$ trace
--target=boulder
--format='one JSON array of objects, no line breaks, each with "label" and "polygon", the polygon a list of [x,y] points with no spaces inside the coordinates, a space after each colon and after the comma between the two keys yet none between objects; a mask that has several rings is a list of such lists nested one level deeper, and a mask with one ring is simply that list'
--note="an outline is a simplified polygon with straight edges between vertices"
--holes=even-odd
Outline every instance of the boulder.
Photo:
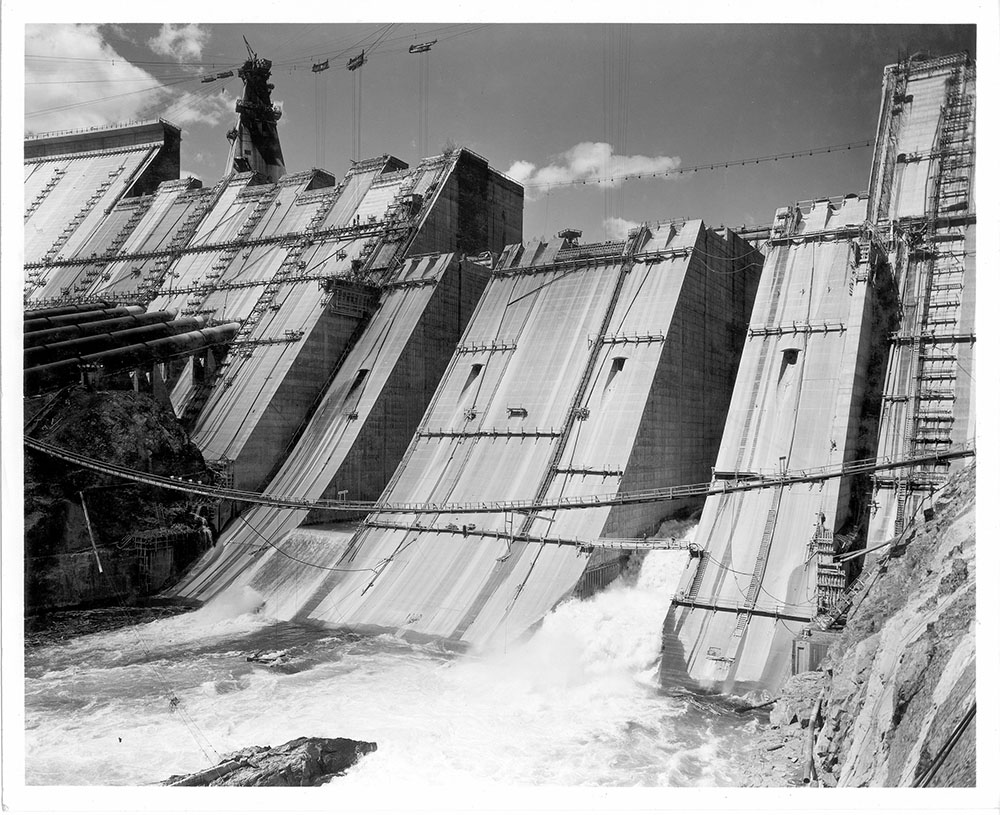
[{"label": "boulder", "polygon": [[770,714],[770,724],[783,726],[798,722],[803,727],[807,726],[816,700],[822,693],[827,680],[826,674],[820,670],[793,675],[782,688]]},{"label": "boulder", "polygon": [[345,738],[314,738],[300,737],[275,748],[255,746],[225,756],[218,765],[192,774],[172,776],[161,784],[165,786],[318,786],[343,773],[363,756],[376,750],[377,744],[370,742],[360,742]]}]

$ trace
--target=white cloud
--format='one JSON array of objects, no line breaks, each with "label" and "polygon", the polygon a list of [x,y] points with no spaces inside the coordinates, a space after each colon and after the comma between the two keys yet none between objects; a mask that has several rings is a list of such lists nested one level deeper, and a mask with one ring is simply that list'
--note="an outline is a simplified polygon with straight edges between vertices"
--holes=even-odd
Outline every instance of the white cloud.
[{"label": "white cloud", "polygon": [[536,165],[530,162],[519,160],[513,163],[507,173],[508,176],[521,183],[525,183],[529,179],[536,169]]},{"label": "white cloud", "polygon": [[138,45],[137,39],[128,32],[123,25],[115,23],[101,25],[101,28],[106,30],[119,39],[134,45]]},{"label": "white cloud", "polygon": [[522,160],[514,161],[507,174],[523,184],[543,188],[549,185],[558,185],[570,183],[592,183],[599,187],[618,186],[629,176],[640,174],[663,173],[677,168],[681,163],[679,157],[634,155],[630,156],[615,155],[612,145],[602,142],[582,142],[555,156],[553,161],[541,168],[530,162]]},{"label": "white cloud", "polygon": [[640,226],[640,222],[632,221],[618,217],[612,217],[604,220],[603,225],[607,231],[609,239],[614,240],[623,240],[627,238],[630,230]]},{"label": "white cloud", "polygon": [[210,35],[209,31],[197,24],[167,24],[162,25],[156,37],[151,38],[146,42],[155,53],[175,59],[179,62],[190,59],[200,59],[204,47]]},{"label": "white cloud", "polygon": [[32,132],[89,127],[144,117],[152,114],[169,94],[154,76],[127,61],[105,41],[98,25],[46,24],[26,26],[25,110],[26,129]]},{"label": "white cloud", "polygon": [[26,131],[36,133],[57,130],[86,128],[160,116],[181,126],[215,126],[234,116],[234,99],[223,86],[206,96],[204,86],[197,85],[197,92],[164,86],[157,77],[124,59],[104,37],[118,35],[111,26],[54,24],[26,26],[26,55],[25,98]]}]

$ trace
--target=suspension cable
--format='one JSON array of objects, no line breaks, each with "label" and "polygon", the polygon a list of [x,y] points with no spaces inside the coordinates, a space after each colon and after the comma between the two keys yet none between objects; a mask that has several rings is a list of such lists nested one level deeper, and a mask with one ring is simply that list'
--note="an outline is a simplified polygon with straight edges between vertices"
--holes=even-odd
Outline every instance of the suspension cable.
[{"label": "suspension cable", "polygon": [[750,474],[732,481],[697,483],[627,492],[537,500],[533,499],[485,501],[458,503],[396,503],[324,499],[312,500],[295,496],[285,496],[226,488],[158,475],[114,464],[71,451],[24,435],[24,444],[33,450],[103,473],[168,489],[227,500],[296,509],[321,509],[390,514],[474,514],[587,508],[652,503],[683,498],[759,490],[792,484],[818,482],[851,475],[912,467],[918,465],[976,456],[974,442],[970,441],[947,449],[919,456],[892,460],[886,457],[858,460],[841,465],[781,472],[774,475]]}]

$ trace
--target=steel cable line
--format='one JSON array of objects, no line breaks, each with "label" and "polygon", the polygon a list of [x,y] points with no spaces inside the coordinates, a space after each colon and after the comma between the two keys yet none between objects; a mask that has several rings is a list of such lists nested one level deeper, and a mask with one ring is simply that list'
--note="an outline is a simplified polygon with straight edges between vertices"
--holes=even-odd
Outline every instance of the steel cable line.
[{"label": "steel cable line", "polygon": [[[707,557],[709,561],[715,564],[721,569],[734,575],[733,583],[739,593],[742,597],[744,601],[751,602],[746,590],[745,591],[741,588],[735,578],[735,575],[752,577],[754,573],[737,570],[710,555],[707,549],[702,549],[702,556]],[[803,609],[813,609],[813,601],[817,595],[813,595],[805,601],[796,603],[786,601],[786,599],[777,597],[766,590],[762,583],[758,590],[776,602],[788,608]]]},{"label": "steel cable line", "polygon": [[[170,695],[171,710],[177,712],[196,745],[208,761],[213,761],[208,752],[214,753],[216,763],[221,762],[221,755],[214,747],[194,718],[186,711],[176,690],[156,664],[151,651],[139,631],[139,625],[135,623],[126,603],[124,594],[111,574],[99,568],[99,570],[118,599],[123,619],[126,623],[126,627],[135,638],[140,648],[146,655],[149,667],[157,677]],[[81,492],[80,497],[83,503],[83,496]]]},{"label": "steel cable line", "polygon": [[[110,64],[114,65],[118,63],[142,66],[165,66],[176,68],[180,65],[202,68],[235,68],[242,64],[242,60],[221,54],[217,60],[186,60],[181,63],[175,60],[160,60],[130,59],[123,57],[77,57],[27,53],[23,56],[27,59],[61,62],[80,62]],[[331,59],[339,57],[351,50],[362,45],[384,26],[380,26],[333,55],[331,51],[318,52],[293,56],[272,63],[273,68],[282,68],[296,66],[308,67],[312,61],[331,55]],[[465,26],[466,30],[453,33],[439,38],[439,42],[455,38],[487,28],[488,24],[470,24],[461,23],[420,30],[417,35],[422,36]],[[384,43],[396,43],[412,39],[412,33],[408,35],[384,39]],[[299,35],[294,34],[282,41],[274,50],[281,50]],[[405,49],[384,49],[384,52],[400,52]],[[339,41],[348,40],[346,36]],[[392,27],[400,24],[388,24]]]},{"label": "steel cable line", "polygon": [[193,76],[187,79],[158,83],[157,85],[138,90],[89,99],[38,110],[25,114],[25,118],[30,118],[53,112],[59,112],[87,105],[93,105],[112,100],[123,98],[141,93],[149,93],[163,88],[172,87],[184,83],[198,80],[199,76]]},{"label": "steel cable line", "polygon": [[927,768],[918,776],[914,780],[912,787],[929,787],[934,777],[947,759],[953,749],[976,715],[977,702],[973,700],[972,704]]},{"label": "steel cable line", "polygon": [[305,566],[323,571],[353,573],[362,572],[375,572],[375,568],[341,568],[333,567],[307,561],[294,556],[285,551],[277,545],[267,536],[262,533],[255,525],[251,524],[245,513],[238,518],[269,547],[285,558]]},{"label": "steel cable line", "polygon": [[231,79],[226,79],[217,84],[203,87],[190,92],[165,108],[163,113],[164,117],[171,115],[178,115],[185,111],[195,111],[195,107],[198,102],[208,99],[215,92],[223,88]]},{"label": "steel cable line", "polygon": [[[335,62],[349,52],[365,46],[365,44],[372,36],[377,34],[377,28],[360,39],[355,41],[350,45],[337,51],[324,51],[300,57],[291,57],[286,60],[274,63],[275,67],[282,69],[293,69],[299,67],[308,67],[315,61],[329,58],[332,67],[345,67],[346,59],[343,64]],[[421,37],[460,26],[465,24],[458,24],[437,28],[425,29],[415,34],[410,34],[394,37],[382,38],[380,44],[411,42],[414,36]],[[442,42],[472,33],[488,27],[487,25],[477,25],[465,30],[438,38],[438,42]],[[381,53],[408,53],[408,47],[381,47]],[[365,49],[370,52],[374,45]],[[400,24],[390,24],[391,28]]]},{"label": "steel cable line", "polygon": [[353,104],[354,122],[354,161],[360,161],[362,152],[362,115],[363,85],[362,78],[364,65],[368,58],[375,50],[387,34],[391,31],[395,24],[387,24],[371,45],[361,51],[361,60],[354,72],[354,100]]},{"label": "steel cable line", "polygon": [[948,449],[915,457],[890,460],[873,458],[854,461],[834,468],[824,467],[791,471],[775,476],[764,476],[713,486],[710,482],[599,495],[575,496],[560,501],[544,500],[516,500],[486,501],[454,504],[398,503],[394,504],[366,501],[314,500],[205,485],[158,475],[92,458],[25,435],[22,440],[26,446],[44,454],[72,462],[84,467],[131,480],[188,493],[239,501],[298,509],[322,508],[408,514],[421,513],[444,514],[493,513],[509,511],[556,509],[581,509],[607,505],[614,506],[648,503],[698,495],[712,495],[752,491],[791,484],[823,481],[855,474],[905,468],[920,463],[973,457],[977,454],[971,441]]},{"label": "steel cable line", "polygon": [[33,59],[55,61],[88,62],[95,63],[109,63],[113,65],[118,63],[134,65],[157,65],[175,67],[182,65],[219,68],[234,67],[236,63],[230,63],[228,56],[212,62],[202,62],[185,60],[182,64],[175,60],[150,60],[128,59],[124,57],[112,58],[55,56],[38,54],[25,54],[25,59]]},{"label": "steel cable line", "polygon": [[[334,61],[355,50],[362,48],[369,50],[375,46],[366,44],[374,35],[376,44],[393,24],[382,24],[358,39],[352,38],[350,44],[338,50],[299,56],[293,56],[281,61],[272,62],[272,68],[291,69],[310,66],[316,61],[325,60]],[[343,65],[337,65],[337,67],[345,67],[347,60],[345,60]],[[348,37],[342,37],[339,41],[346,41]]]},{"label": "steel cable line", "polygon": [[[26,81],[22,84],[27,86],[59,84],[60,85],[83,84],[92,84],[99,83],[103,84],[148,82],[150,77],[121,78],[110,78],[106,77],[75,79],[58,79],[48,80]],[[166,76],[150,76],[161,82],[175,80],[185,80],[195,78],[188,74],[177,74]]]},{"label": "steel cable line", "polygon": [[650,178],[674,176],[701,171],[730,168],[817,155],[822,155],[870,146],[874,143],[873,139],[766,155],[701,164],[669,170],[650,172],[638,172],[553,182],[520,182],[523,187],[532,189],[590,185],[601,185],[617,182]]},{"label": "steel cable line", "polygon": [[[274,544],[255,527],[246,520],[245,515],[241,515],[240,519],[269,546],[285,557],[308,567],[314,568],[325,571],[343,573],[374,572],[378,576],[377,566],[383,566],[382,562],[377,563],[376,567],[356,569],[328,567],[302,560],[288,554]],[[326,601],[332,605],[337,616],[336,623],[348,632],[357,636],[362,636],[354,629],[343,622],[344,614],[327,594]],[[341,559],[346,552],[341,555]]]}]

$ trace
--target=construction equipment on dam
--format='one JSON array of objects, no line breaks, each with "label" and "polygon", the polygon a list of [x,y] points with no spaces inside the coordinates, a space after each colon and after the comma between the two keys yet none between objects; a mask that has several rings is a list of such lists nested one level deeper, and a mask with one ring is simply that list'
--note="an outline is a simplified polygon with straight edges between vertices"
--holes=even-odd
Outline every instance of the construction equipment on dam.
[{"label": "construction equipment on dam", "polygon": [[[107,357],[163,391],[220,481],[193,489],[214,497],[220,542],[167,593],[199,603],[252,588],[276,618],[480,649],[521,637],[565,597],[598,590],[618,576],[629,553],[685,548],[692,556],[664,625],[662,683],[734,693],[776,688],[786,676],[796,639],[818,615],[832,615],[849,595],[861,561],[840,556],[896,536],[974,439],[975,244],[974,163],[975,67],[966,56],[909,60],[886,69],[869,192],[779,206],[769,231],[744,235],[694,219],[647,221],[617,242],[583,243],[577,229],[540,242],[521,238],[523,189],[465,147],[423,159],[414,168],[389,155],[357,161],[340,181],[322,169],[288,174],[278,137],[279,110],[271,103],[270,62],[249,51],[225,177],[210,188],[180,176],[180,131],[164,121],[25,140],[25,226],[26,392],[41,395],[76,382],[95,387],[92,364]],[[664,518],[702,511],[693,540],[659,542],[649,537]],[[159,357],[148,349],[156,341],[180,353]]]},{"label": "construction equipment on dam", "polygon": [[[913,59],[886,69],[869,196],[820,201],[778,210],[715,473],[717,478],[740,478],[767,468],[787,469],[876,454],[890,458],[946,449],[974,438],[975,213],[973,196],[975,68],[966,54],[931,60]],[[840,554],[900,534],[929,491],[945,479],[952,463],[937,461],[889,473],[707,499],[696,540],[706,555],[688,569],[665,623],[661,680],[731,693],[778,688],[786,675],[793,642],[815,616],[837,610],[854,576]]]}]

